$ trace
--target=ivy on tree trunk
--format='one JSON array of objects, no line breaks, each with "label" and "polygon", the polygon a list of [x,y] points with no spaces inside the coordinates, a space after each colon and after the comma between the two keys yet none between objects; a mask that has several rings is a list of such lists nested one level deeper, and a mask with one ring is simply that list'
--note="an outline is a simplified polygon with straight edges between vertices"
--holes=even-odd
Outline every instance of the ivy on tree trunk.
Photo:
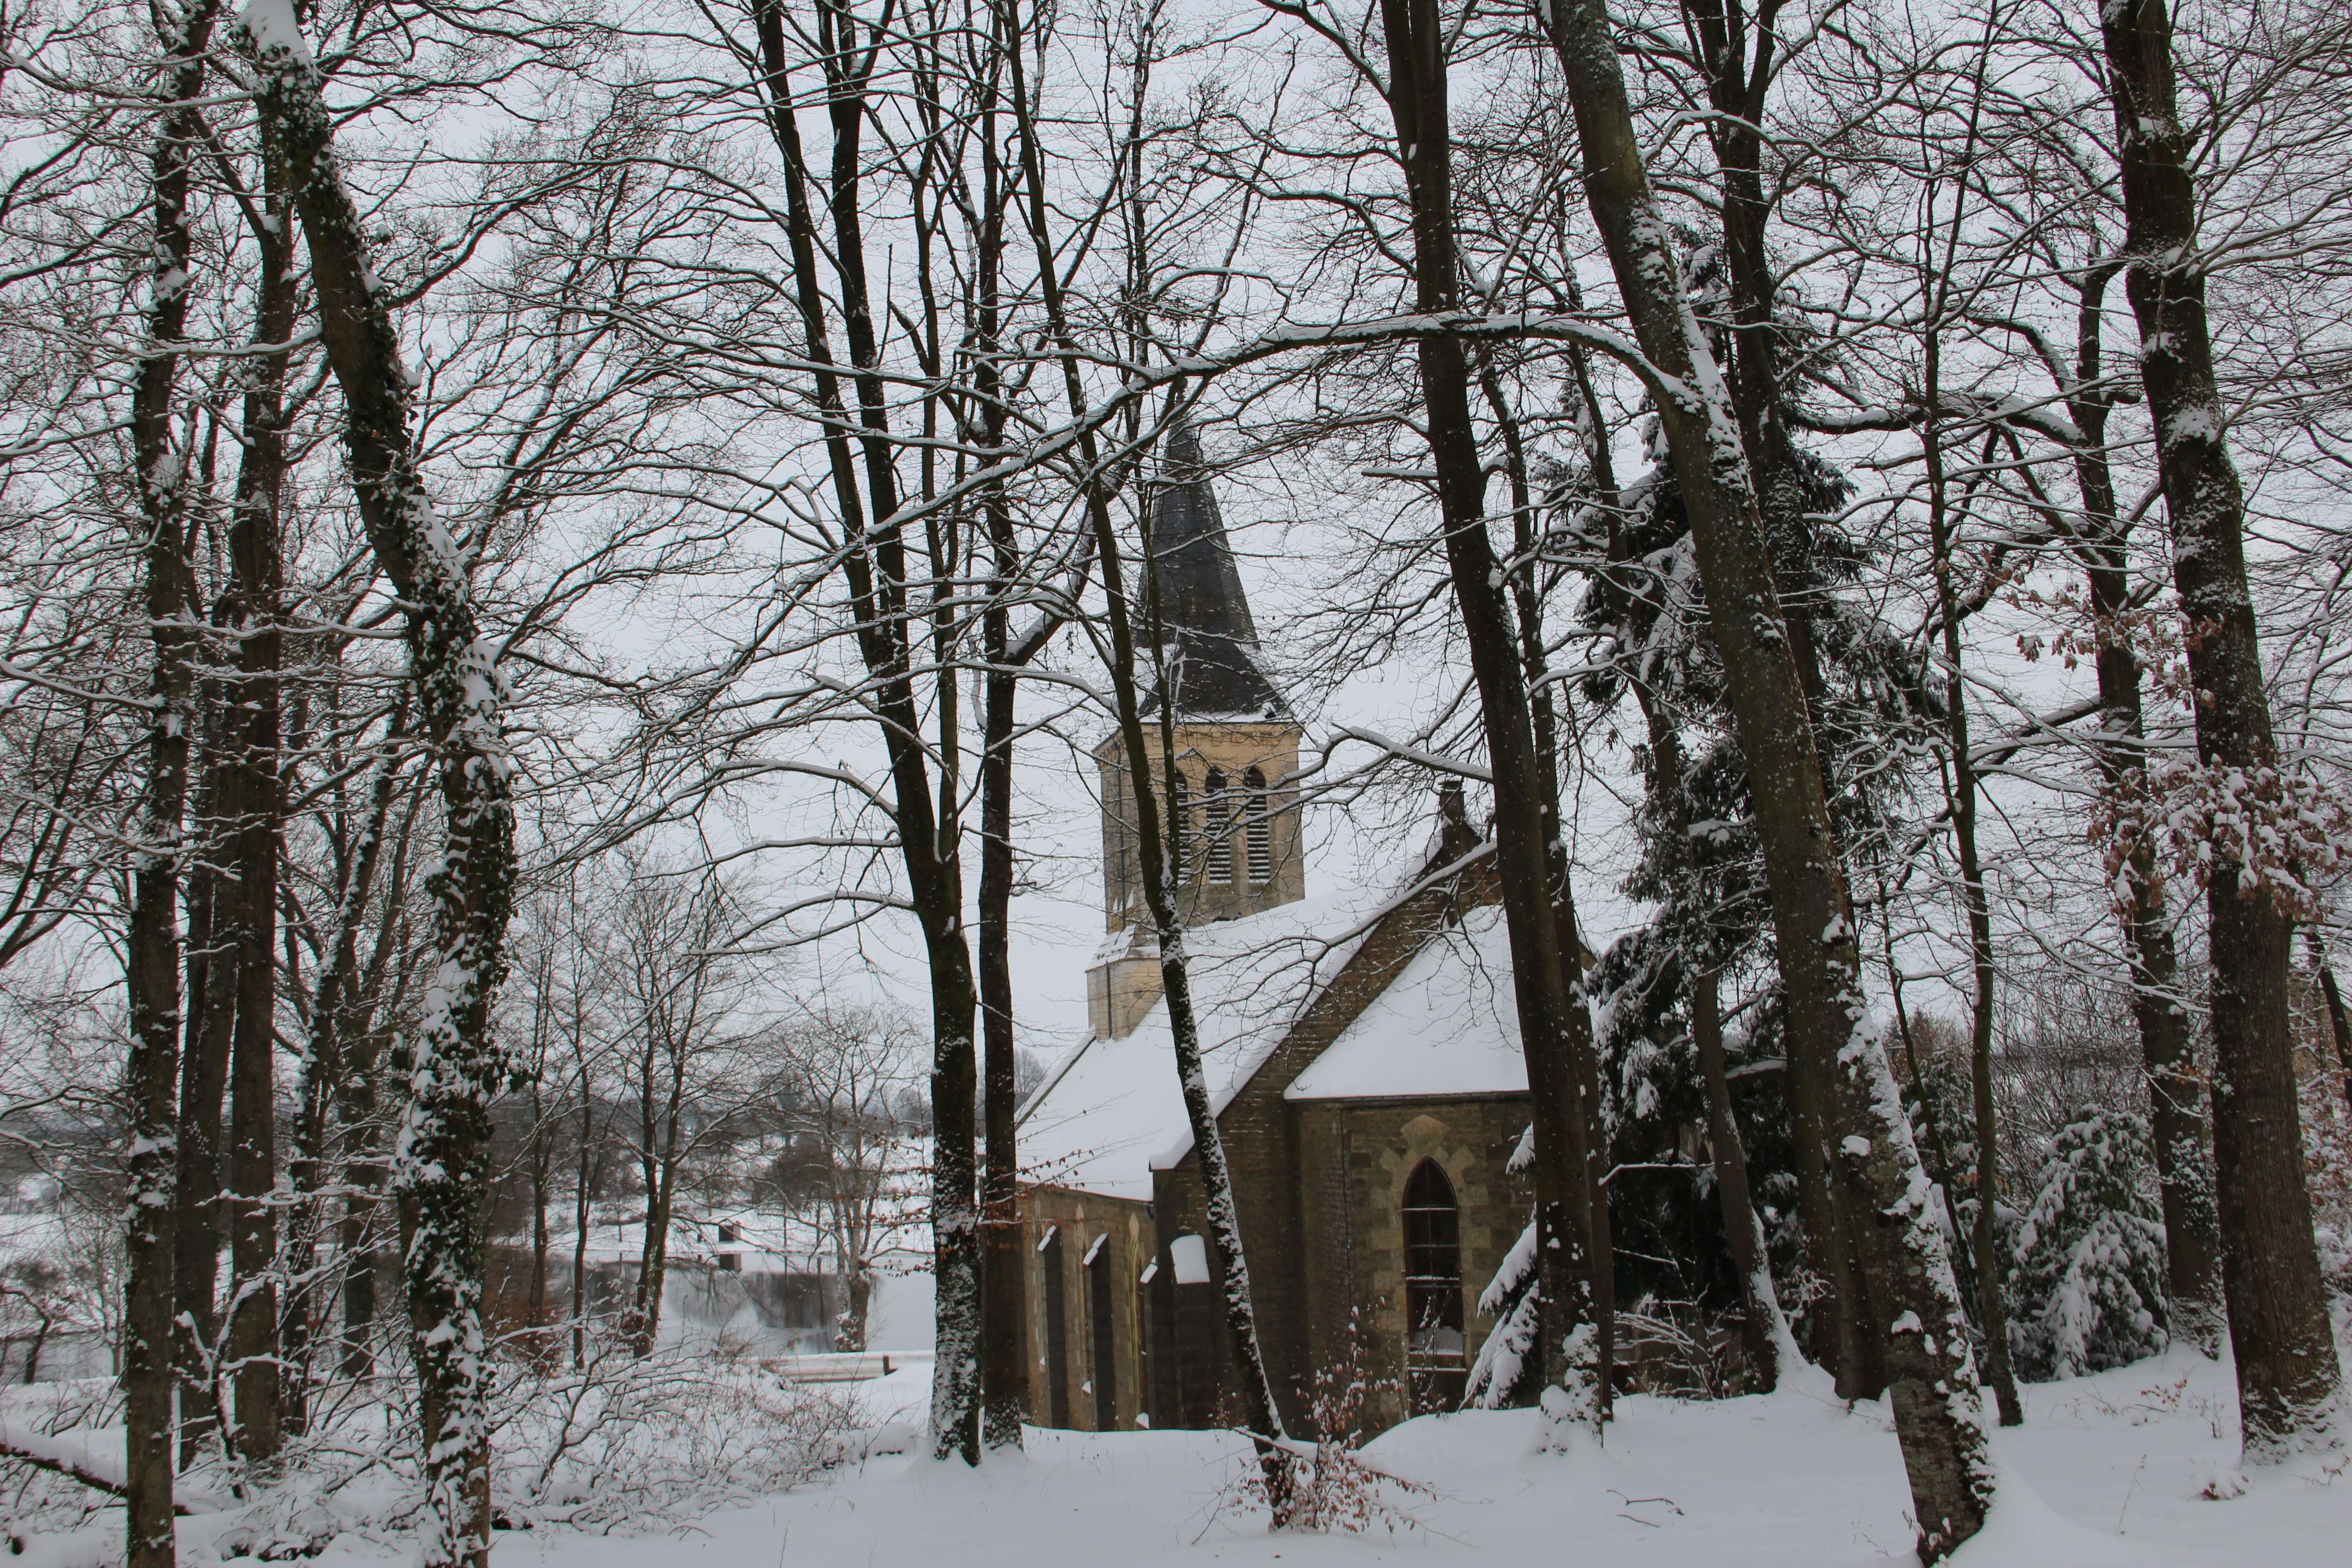
[{"label": "ivy on tree trunk", "polygon": [[446,836],[439,862],[426,879],[437,963],[413,1031],[394,1052],[407,1089],[392,1164],[403,1237],[413,1353],[417,1365],[425,1511],[421,1552],[427,1568],[487,1565],[489,1547],[488,1369],[482,1321],[483,1230],[479,1202],[487,1184],[490,1102],[505,1086],[509,1066],[491,1036],[489,1007],[505,968],[504,935],[512,908],[515,860],[511,766],[501,723],[506,693],[494,643],[478,632],[466,555],[435,511],[420,474],[411,421],[414,389],[357,208],[341,175],[320,78],[289,4],[254,0],[240,24],[257,72],[266,148],[281,160],[309,246],[323,348],[345,402],[345,444],[362,521],[373,553],[405,606],[409,680],[438,783]]}]

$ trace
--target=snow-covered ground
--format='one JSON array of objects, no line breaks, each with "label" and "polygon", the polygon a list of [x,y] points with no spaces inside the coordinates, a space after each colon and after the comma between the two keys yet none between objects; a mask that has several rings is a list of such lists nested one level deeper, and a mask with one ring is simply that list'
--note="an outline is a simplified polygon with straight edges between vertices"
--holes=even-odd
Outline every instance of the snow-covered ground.
[{"label": "snow-covered ground", "polygon": [[[739,1400],[717,1400],[735,1415],[647,1426],[666,1481],[604,1474],[618,1508],[580,1508],[595,1528],[551,1523],[559,1508],[542,1510],[537,1529],[499,1531],[493,1556],[505,1568],[1163,1568],[1197,1563],[1631,1564],[1637,1568],[1828,1568],[1915,1560],[1899,1454],[1883,1408],[1844,1408],[1811,1372],[1778,1395],[1711,1403],[1623,1399],[1604,1446],[1580,1437],[1561,1453],[1542,1451],[1543,1422],[1534,1412],[1471,1413],[1412,1421],[1369,1446],[1361,1458],[1413,1487],[1390,1494],[1399,1528],[1352,1534],[1271,1533],[1242,1487],[1252,1469],[1246,1443],[1222,1433],[1031,1431],[1027,1451],[973,1470],[921,1457],[929,1374],[919,1364],[870,1383],[794,1393],[770,1384],[772,1428]],[[1997,1436],[2003,1490],[1992,1524],[1956,1559],[1959,1568],[2249,1568],[2352,1562],[2352,1460],[2342,1454],[2240,1475],[2229,1371],[2179,1352],[2119,1371],[2026,1389],[2027,1424]],[[355,1489],[299,1507],[320,1563],[373,1568],[414,1561],[398,1500],[379,1470]],[[121,1560],[120,1513],[50,1509],[39,1524],[0,1503],[11,1550],[26,1568],[100,1568]],[[185,1523],[182,1562],[214,1562],[268,1538],[284,1502],[241,1510],[221,1500]],[[740,1483],[757,1473],[794,1473],[793,1440],[852,1457],[793,1489],[764,1496]],[[817,1431],[793,1415],[798,1397],[850,1418]],[[102,1468],[120,1461],[119,1435],[110,1433],[88,1448]],[[691,1499],[729,1494],[748,1500],[714,1512]]]},{"label": "snow-covered ground", "polygon": [[[1429,1489],[1398,1500],[1417,1524],[1395,1534],[1271,1535],[1235,1489],[1247,1467],[1244,1444],[1220,1434],[1032,1432],[1026,1455],[971,1470],[896,1452],[877,1455],[793,1492],[702,1520],[661,1540],[662,1564],[754,1568],[804,1563],[830,1568],[1055,1568],[1200,1563],[1635,1563],[1646,1568],[1862,1564],[1912,1555],[1899,1455],[1881,1409],[1848,1411],[1816,1387],[1709,1405],[1627,1398],[1604,1446],[1538,1453],[1539,1418],[1532,1412],[1475,1413],[1412,1421],[1370,1446],[1364,1458]],[[1990,1529],[1958,1559],[1964,1568],[2098,1568],[2105,1564],[2315,1564],[2352,1561],[2352,1479],[2343,1461],[2256,1472],[2242,1494],[2221,1501],[2201,1495],[2231,1471],[2237,1447],[2227,1370],[2179,1352],[2101,1376],[2027,1389],[2027,1425],[1999,1436],[2004,1500]],[[500,1536],[496,1558],[506,1568],[645,1568],[645,1540],[548,1533]],[[919,1370],[864,1385],[867,1411],[906,1436],[919,1429],[928,1389]],[[381,1547],[327,1559],[382,1561]]]}]

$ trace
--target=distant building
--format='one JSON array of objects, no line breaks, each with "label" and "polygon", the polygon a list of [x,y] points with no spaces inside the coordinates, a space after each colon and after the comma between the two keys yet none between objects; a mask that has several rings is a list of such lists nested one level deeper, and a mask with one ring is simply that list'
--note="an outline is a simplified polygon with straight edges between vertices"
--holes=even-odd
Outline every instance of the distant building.
[{"label": "distant building", "polygon": [[[1152,513],[1159,595],[1168,624],[1176,797],[1150,781],[1181,826],[1190,973],[1236,1197],[1264,1349],[1287,1424],[1306,1431],[1317,1374],[1349,1366],[1353,1343],[1374,1385],[1368,1414],[1377,1426],[1458,1403],[1469,1358],[1486,1329],[1475,1299],[1528,1220],[1532,1184],[1506,1170],[1529,1114],[1491,856],[1448,878],[1438,874],[1480,843],[1452,792],[1426,851],[1399,858],[1396,898],[1369,914],[1307,899],[1296,783],[1301,727],[1260,662],[1255,630],[1195,437],[1176,430]],[[1231,1384],[1225,1331],[1205,1244],[1202,1189],[1174,1069],[1155,939],[1142,904],[1133,783],[1115,735],[1095,752],[1101,773],[1107,941],[1088,975],[1091,1035],[1031,1100],[1022,1117],[1030,1415],[1038,1424],[1089,1429],[1218,1425]]]},{"label": "distant building", "polygon": [[[747,1209],[724,1219],[674,1219],[664,1278],[660,1333],[662,1343],[730,1347],[751,1355],[780,1356],[831,1353],[849,1296],[839,1274],[812,1265],[807,1247],[791,1248],[778,1216]],[[643,1214],[603,1221],[593,1226],[583,1261],[588,1312],[607,1320],[616,1319],[633,1298],[643,1252]],[[486,1270],[493,1318],[508,1328],[529,1321],[530,1248],[512,1240],[492,1243]],[[548,1260],[547,1310],[558,1325],[571,1317],[572,1254],[569,1237],[560,1237]],[[877,1292],[898,1282],[893,1278],[877,1284]]]}]

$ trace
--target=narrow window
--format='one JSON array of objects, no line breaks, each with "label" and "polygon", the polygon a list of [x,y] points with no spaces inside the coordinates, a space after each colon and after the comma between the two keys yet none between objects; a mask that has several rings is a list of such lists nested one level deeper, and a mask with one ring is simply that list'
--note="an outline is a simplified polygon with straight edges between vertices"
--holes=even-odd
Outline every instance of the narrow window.
[{"label": "narrow window", "polygon": [[1214,1424],[1220,1379],[1218,1352],[1219,1315],[1204,1238],[1190,1232],[1172,1238],[1167,1256],[1171,1275],[1174,1413],[1177,1426],[1202,1430]]},{"label": "narrow window", "polygon": [[1455,1409],[1464,1396],[1465,1381],[1463,1300],[1459,1242],[1459,1216],[1454,1190],[1444,1170],[1433,1161],[1425,1160],[1412,1173],[1404,1191],[1402,1214],[1405,1247],[1408,1326],[1407,1367],[1415,1414]]},{"label": "narrow window", "polygon": [[1244,774],[1247,878],[1251,884],[1263,884],[1273,880],[1273,865],[1268,800],[1265,777],[1261,770],[1254,766]]},{"label": "narrow window", "polygon": [[1230,885],[1233,879],[1233,854],[1231,836],[1231,802],[1225,775],[1220,770],[1210,770],[1205,782],[1206,850],[1205,858],[1207,881],[1214,885]]},{"label": "narrow window", "polygon": [[1045,1323],[1045,1347],[1041,1369],[1048,1398],[1045,1425],[1061,1429],[1070,1426],[1070,1420],[1063,1248],[1058,1226],[1052,1226],[1038,1247]]},{"label": "narrow window", "polygon": [[1134,808],[1129,797],[1129,778],[1124,765],[1112,767],[1108,775],[1108,802],[1105,816],[1108,840],[1106,858],[1111,879],[1111,909],[1123,921],[1132,895],[1130,866]]},{"label": "narrow window", "polygon": [[1166,1408],[1166,1400],[1156,1381],[1163,1363],[1158,1358],[1168,1331],[1163,1308],[1167,1292],[1153,1287],[1162,1273],[1156,1258],[1147,1264],[1137,1279],[1133,1321],[1136,1326],[1138,1426],[1152,1426],[1156,1414]]},{"label": "narrow window", "polygon": [[1089,1381],[1093,1397],[1094,1430],[1109,1431],[1116,1426],[1117,1367],[1108,1232],[1097,1236],[1086,1258],[1091,1348],[1091,1375]]}]

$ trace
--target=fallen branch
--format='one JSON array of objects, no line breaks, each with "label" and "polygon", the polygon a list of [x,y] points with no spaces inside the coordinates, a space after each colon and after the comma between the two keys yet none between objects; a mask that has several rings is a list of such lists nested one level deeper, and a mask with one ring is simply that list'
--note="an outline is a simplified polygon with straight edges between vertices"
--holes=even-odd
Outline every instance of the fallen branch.
[{"label": "fallen branch", "polygon": [[[0,1458],[13,1459],[75,1481],[120,1500],[126,1490],[123,1480],[78,1442],[28,1430],[15,1423],[0,1420]],[[218,1505],[208,1498],[180,1495],[175,1489],[173,1513],[183,1516],[217,1510]]]}]

